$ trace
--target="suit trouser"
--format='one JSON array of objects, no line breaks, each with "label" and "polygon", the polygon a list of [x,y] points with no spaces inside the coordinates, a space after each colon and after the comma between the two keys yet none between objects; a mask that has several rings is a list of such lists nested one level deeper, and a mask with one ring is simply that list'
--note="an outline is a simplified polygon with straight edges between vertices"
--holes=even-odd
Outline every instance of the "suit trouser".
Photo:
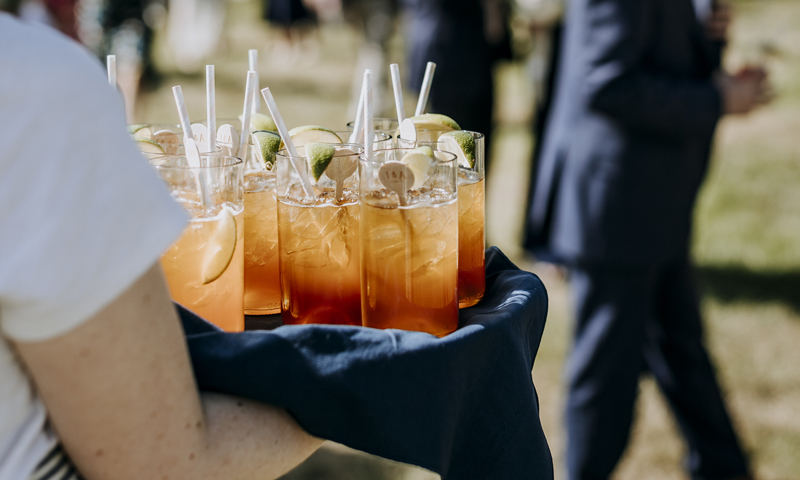
[{"label": "suit trouser", "polygon": [[685,258],[672,263],[644,267],[578,266],[571,271],[571,286],[574,298],[576,320],[574,344],[567,366],[568,392],[566,416],[568,438],[567,453],[568,479],[592,480],[608,478],[621,457],[629,438],[640,374],[650,371],[669,404],[688,445],[687,466],[694,480],[712,480],[733,478],[748,473],[748,465],[730,421],[704,344],[698,301],[688,262]]}]

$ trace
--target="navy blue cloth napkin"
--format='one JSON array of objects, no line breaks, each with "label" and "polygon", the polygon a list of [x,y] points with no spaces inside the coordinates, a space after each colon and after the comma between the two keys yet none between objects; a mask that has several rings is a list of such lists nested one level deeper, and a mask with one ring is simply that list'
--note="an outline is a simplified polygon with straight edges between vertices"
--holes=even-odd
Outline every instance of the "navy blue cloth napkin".
[{"label": "navy blue cloth napkin", "polygon": [[540,423],[538,398],[532,380],[531,371],[544,329],[547,310],[547,295],[542,282],[533,274],[519,270],[496,247],[487,251],[487,286],[485,299],[472,308],[461,310],[459,330],[443,338],[417,332],[322,325],[284,326],[271,331],[224,333],[181,307],[180,311],[197,380],[202,390],[226,393],[284,407],[308,433],[369,453],[429,469],[447,480],[553,479],[553,468],[550,452]]}]

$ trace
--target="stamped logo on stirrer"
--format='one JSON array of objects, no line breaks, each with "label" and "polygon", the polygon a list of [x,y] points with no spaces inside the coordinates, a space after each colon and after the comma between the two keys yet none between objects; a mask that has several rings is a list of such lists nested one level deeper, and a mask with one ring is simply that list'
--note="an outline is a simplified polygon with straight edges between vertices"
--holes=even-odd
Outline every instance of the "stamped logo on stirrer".
[{"label": "stamped logo on stirrer", "polygon": [[234,127],[228,124],[221,125],[217,132],[216,140],[218,145],[222,146],[222,154],[229,156],[233,156],[238,149],[239,145],[239,136]]},{"label": "stamped logo on stirrer", "polygon": [[162,130],[153,134],[153,140],[161,146],[166,154],[174,155],[178,153],[180,142],[179,136],[170,130]]},{"label": "stamped logo on stirrer", "polygon": [[384,186],[398,195],[401,206],[407,205],[407,193],[411,188],[415,180],[413,172],[404,164],[400,162],[388,162],[381,166],[378,173],[379,179]]},{"label": "stamped logo on stirrer", "polygon": [[335,197],[337,201],[341,201],[343,196],[343,185],[346,180],[356,172],[358,165],[356,154],[350,149],[342,148],[336,150],[335,154],[327,168],[325,169],[325,173],[329,178],[335,182]]},{"label": "stamped logo on stirrer", "polygon": [[410,142],[415,142],[417,139],[417,135],[416,126],[413,120],[409,118],[403,120],[399,128],[400,135],[400,139]]},{"label": "stamped logo on stirrer", "polygon": [[208,129],[205,125],[197,123],[191,125],[192,135],[193,138],[198,147],[205,149],[207,142]]},{"label": "stamped logo on stirrer", "polygon": [[201,168],[201,163],[199,151],[196,143],[192,137],[184,136],[184,143],[185,155],[188,165],[192,168]]}]

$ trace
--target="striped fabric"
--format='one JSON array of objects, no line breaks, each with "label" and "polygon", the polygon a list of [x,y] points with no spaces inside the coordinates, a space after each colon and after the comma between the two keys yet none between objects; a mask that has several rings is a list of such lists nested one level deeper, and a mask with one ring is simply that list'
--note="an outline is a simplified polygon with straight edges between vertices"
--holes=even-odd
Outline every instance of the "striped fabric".
[{"label": "striped fabric", "polygon": [[85,480],[78,472],[65,452],[60,444],[57,444],[38,465],[36,469],[29,478],[29,480]]}]

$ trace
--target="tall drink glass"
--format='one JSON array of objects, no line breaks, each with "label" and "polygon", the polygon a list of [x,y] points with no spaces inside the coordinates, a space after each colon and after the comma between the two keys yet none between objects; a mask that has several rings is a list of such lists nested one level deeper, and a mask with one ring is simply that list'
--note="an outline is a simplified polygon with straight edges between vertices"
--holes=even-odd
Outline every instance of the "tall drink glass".
[{"label": "tall drink glass", "polygon": [[[276,155],[280,272],[282,299],[281,313],[284,324],[305,324],[312,323],[361,325],[361,303],[359,263],[359,231],[360,211],[358,199],[358,175],[357,171],[343,182],[343,196],[340,201],[335,198],[334,182],[323,175],[314,187],[315,198],[307,198],[303,192],[300,177],[294,165],[309,171],[304,148],[297,147],[299,157],[292,158],[285,149]],[[339,145],[356,153],[335,155],[357,162],[362,149],[357,145]]]},{"label": "tall drink glass", "polygon": [[[465,308],[475,305],[484,297],[485,289],[485,136],[477,132],[466,132],[472,135],[475,143],[475,163],[471,167],[465,159],[461,159],[458,168],[459,241],[459,308]],[[411,147],[425,146],[446,151],[452,149],[445,142],[421,140],[414,143],[400,139],[401,143]],[[441,135],[429,130],[431,138],[437,138]]]},{"label": "tall drink glass", "polygon": [[276,169],[274,164],[265,166],[258,157],[254,145],[248,145],[247,161],[245,163],[244,192],[244,302],[245,314],[254,315],[276,314],[280,312],[281,295],[278,244],[276,181]]},{"label": "tall drink glass", "polygon": [[459,308],[465,308],[475,305],[483,298],[485,291],[485,171],[484,166],[485,144],[485,138],[483,134],[470,131],[475,141],[475,164],[471,167],[460,163],[458,175],[459,235],[459,274],[458,278],[459,298]]},{"label": "tall drink glass", "polygon": [[420,186],[406,185],[398,189],[385,184],[383,167],[391,163],[395,166],[410,149],[389,149],[375,152],[371,160],[361,159],[361,209],[362,315],[364,326],[379,328],[394,328],[427,332],[442,337],[458,327],[458,234],[457,171],[456,155],[446,152],[434,151],[436,162],[427,172],[417,169],[417,175],[426,174],[428,178]]},{"label": "tall drink glass", "polygon": [[244,327],[243,294],[243,253],[244,249],[243,206],[243,164],[242,159],[215,154],[201,154],[201,167],[190,168],[184,155],[169,155],[149,160],[170,189],[173,197],[191,214],[190,222],[179,239],[162,255],[161,264],[166,276],[172,298],[177,302],[227,331],[242,331]]}]

